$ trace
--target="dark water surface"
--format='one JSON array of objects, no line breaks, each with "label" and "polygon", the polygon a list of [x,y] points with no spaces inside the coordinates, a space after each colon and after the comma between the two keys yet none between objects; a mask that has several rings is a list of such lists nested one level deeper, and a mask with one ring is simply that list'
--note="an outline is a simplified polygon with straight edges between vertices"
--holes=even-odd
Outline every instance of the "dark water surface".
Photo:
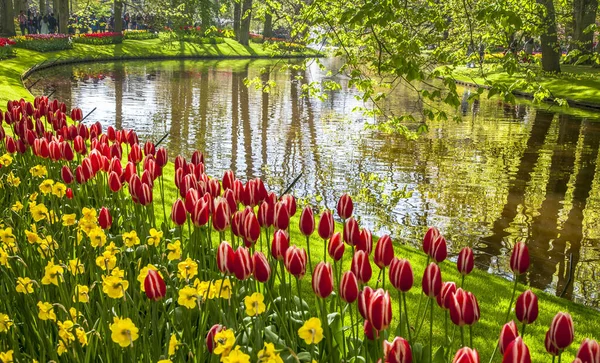
[{"label": "dark water surface", "polygon": [[[467,102],[467,90],[462,104],[463,121],[432,122],[427,132],[414,141],[364,128],[375,121],[351,110],[363,104],[355,99],[357,92],[342,79],[342,89],[330,93],[326,101],[302,96],[302,88],[311,82],[319,82],[332,76],[312,64],[307,71],[281,71],[262,73],[261,69],[274,70],[277,66],[275,61],[182,61],[107,63],[63,66],[36,73],[32,79],[41,78],[33,91],[38,94],[56,89],[55,97],[82,108],[86,112],[98,106],[90,119],[121,128],[134,128],[143,136],[156,141],[168,132],[167,146],[171,156],[181,153],[188,157],[195,148],[205,152],[208,173],[219,177],[230,168],[243,180],[261,176],[272,190],[280,192],[299,174],[304,173],[292,192],[298,197],[332,209],[341,193],[348,192],[353,196],[360,221],[377,233],[390,232],[398,242],[418,244],[428,226],[437,226],[448,239],[453,256],[466,244],[476,249],[476,266],[493,273],[509,276],[507,262],[512,244],[525,239],[531,249],[532,265],[524,282],[558,295],[600,307],[600,219],[600,175],[598,168],[600,125],[597,119],[583,119],[558,113],[543,105],[536,107],[527,104],[509,105],[493,100]],[[387,101],[388,109],[400,114],[403,110],[418,112],[422,106],[413,92],[399,86]],[[276,82],[269,94],[245,86],[244,79],[255,77]],[[336,61],[326,61],[335,71]]]}]

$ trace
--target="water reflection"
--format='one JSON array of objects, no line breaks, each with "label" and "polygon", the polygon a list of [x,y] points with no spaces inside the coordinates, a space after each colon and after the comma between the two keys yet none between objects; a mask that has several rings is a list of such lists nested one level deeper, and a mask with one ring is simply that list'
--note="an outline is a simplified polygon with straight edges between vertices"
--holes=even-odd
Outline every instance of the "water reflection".
[{"label": "water reflection", "polygon": [[[360,221],[377,232],[390,232],[401,243],[417,243],[429,224],[438,226],[447,237],[454,252],[467,245],[476,248],[476,265],[497,274],[508,275],[507,258],[513,243],[526,239],[532,254],[532,268],[523,280],[534,286],[596,306],[600,305],[597,280],[600,261],[600,174],[598,170],[600,127],[595,121],[558,114],[545,108],[499,103],[494,100],[471,101],[466,89],[459,109],[463,122],[443,121],[431,123],[428,132],[414,141],[365,129],[365,124],[374,121],[351,111],[362,104],[343,78],[333,77],[341,83],[341,90],[329,93],[326,101],[303,96],[303,91],[310,83],[332,77],[314,65],[303,71],[293,70],[279,71],[275,61],[256,61],[191,61],[137,62],[66,66],[37,73],[41,79],[35,91],[48,93],[56,87],[56,97],[82,107],[86,111],[100,105],[92,117],[106,125],[135,128],[145,137],[156,141],[168,132],[167,145],[173,155],[179,153],[189,156],[195,148],[205,152],[208,171],[216,176],[231,168],[243,179],[261,176],[279,193],[301,172],[302,176],[293,193],[315,204],[332,208],[341,193],[348,191],[355,197]],[[424,106],[409,90],[398,87],[383,106],[397,114],[406,110],[418,113]],[[277,86],[268,93],[246,87],[244,80],[258,76],[264,85],[273,80]],[[339,66],[331,60],[330,68]]]}]

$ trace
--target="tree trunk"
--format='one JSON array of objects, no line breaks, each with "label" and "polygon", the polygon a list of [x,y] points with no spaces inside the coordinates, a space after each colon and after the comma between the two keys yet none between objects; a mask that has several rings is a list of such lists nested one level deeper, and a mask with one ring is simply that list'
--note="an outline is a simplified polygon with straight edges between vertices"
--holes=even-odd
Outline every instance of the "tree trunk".
[{"label": "tree trunk", "polygon": [[201,3],[200,16],[201,14],[201,24],[202,30],[203,32],[207,30],[212,24],[212,7],[213,5],[211,0],[202,0]]},{"label": "tree trunk", "polygon": [[267,13],[265,14],[265,18],[263,30],[263,37],[265,38],[269,38],[273,36],[272,21],[272,14],[270,13],[271,9],[267,9]]},{"label": "tree trunk", "polygon": [[117,0],[115,0],[114,3],[114,32],[122,32],[123,28],[123,18],[122,13],[123,5],[121,1]]},{"label": "tree trunk", "polygon": [[237,40],[239,40],[240,29],[241,11],[241,6],[240,1],[242,0],[234,0],[234,13],[233,30],[235,34]]},{"label": "tree trunk", "polygon": [[243,0],[242,15],[240,30],[240,34],[238,38],[240,44],[247,46],[249,45],[249,35],[252,11],[252,0]]},{"label": "tree trunk", "polygon": [[68,0],[58,0],[58,21],[59,33],[66,34],[68,34],[68,23],[69,17],[68,4]]},{"label": "tree trunk", "polygon": [[7,36],[12,36],[16,35],[14,24],[14,12],[12,0],[0,0],[0,20],[1,34]]},{"label": "tree trunk", "polygon": [[573,0],[573,20],[574,18],[573,30],[572,49],[579,49],[584,54],[591,54],[593,51],[593,40],[594,32],[592,31],[585,32],[583,31],[595,22],[598,6],[598,0]]},{"label": "tree trunk", "polygon": [[542,67],[544,71],[556,73],[560,73],[560,62],[561,52],[557,37],[556,18],[554,5],[552,0],[537,0],[537,3],[542,5],[545,8],[540,16],[544,27],[544,32],[540,37],[542,52]]},{"label": "tree trunk", "polygon": [[45,0],[39,0],[39,11],[41,15],[46,15],[47,13],[46,5]]}]

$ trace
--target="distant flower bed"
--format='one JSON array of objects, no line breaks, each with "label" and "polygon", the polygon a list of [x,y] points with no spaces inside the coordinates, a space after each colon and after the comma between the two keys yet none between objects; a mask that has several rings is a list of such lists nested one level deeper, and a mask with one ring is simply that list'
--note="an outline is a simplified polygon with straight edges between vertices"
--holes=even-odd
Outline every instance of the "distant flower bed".
[{"label": "distant flower bed", "polygon": [[45,52],[63,50],[72,48],[72,43],[70,37],[64,34],[29,34],[31,35],[17,36],[13,38],[16,47],[28,49],[41,52]]},{"label": "distant flower bed", "polygon": [[10,57],[14,55],[14,50],[12,47],[15,43],[12,39],[4,38],[0,38],[0,59],[4,59]]},{"label": "distant flower bed", "polygon": [[270,37],[264,38],[262,34],[249,33],[249,37],[252,42],[261,44],[265,42],[286,42],[287,40],[288,39],[275,37]]},{"label": "distant flower bed", "polygon": [[73,37],[73,41],[77,43],[86,44],[98,45],[117,44],[122,43],[124,36],[121,32],[104,32],[102,33],[93,33],[81,34],[77,37]]},{"label": "distant flower bed", "polygon": [[133,40],[142,40],[155,39],[159,37],[159,33],[145,30],[129,30],[124,32],[124,39]]}]

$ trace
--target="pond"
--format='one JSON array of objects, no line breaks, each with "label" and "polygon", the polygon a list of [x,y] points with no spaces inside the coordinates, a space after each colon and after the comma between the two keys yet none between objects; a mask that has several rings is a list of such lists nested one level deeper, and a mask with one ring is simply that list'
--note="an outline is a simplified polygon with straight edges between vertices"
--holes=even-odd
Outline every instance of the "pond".
[{"label": "pond", "polygon": [[[414,140],[364,127],[375,122],[352,109],[364,106],[343,77],[335,74],[341,63],[325,59],[324,64],[334,71],[332,75],[311,62],[305,71],[279,69],[283,62],[272,60],[182,61],[141,61],[69,65],[52,68],[33,74],[31,81],[40,80],[31,91],[36,95],[54,92],[54,97],[65,101],[68,107],[79,106],[85,113],[98,107],[89,119],[120,128],[134,128],[145,138],[156,141],[168,133],[165,143],[171,156],[180,153],[187,157],[196,149],[204,151],[208,173],[220,177],[230,168],[243,180],[262,177],[271,189],[280,193],[299,175],[292,194],[315,205],[332,208],[341,194],[348,192],[353,196],[359,221],[377,234],[391,233],[395,241],[418,246],[428,226],[437,226],[446,237],[453,257],[465,245],[474,247],[476,266],[493,273],[510,277],[507,258],[515,241],[527,240],[532,256],[532,265],[523,282],[557,295],[593,306],[600,306],[598,278],[600,274],[600,175],[598,168],[600,125],[597,119],[586,119],[562,114],[544,105],[534,106],[524,102],[512,105],[493,100],[469,101],[466,88],[461,108],[462,121],[440,121],[429,124],[429,130]],[[424,106],[409,88],[397,87],[386,102],[385,108],[397,114],[405,111],[418,112]],[[325,79],[341,80],[341,89],[329,92],[326,100],[303,96],[303,89],[311,82],[319,82]],[[245,84],[244,80],[256,78],[275,83],[269,94]]]}]

